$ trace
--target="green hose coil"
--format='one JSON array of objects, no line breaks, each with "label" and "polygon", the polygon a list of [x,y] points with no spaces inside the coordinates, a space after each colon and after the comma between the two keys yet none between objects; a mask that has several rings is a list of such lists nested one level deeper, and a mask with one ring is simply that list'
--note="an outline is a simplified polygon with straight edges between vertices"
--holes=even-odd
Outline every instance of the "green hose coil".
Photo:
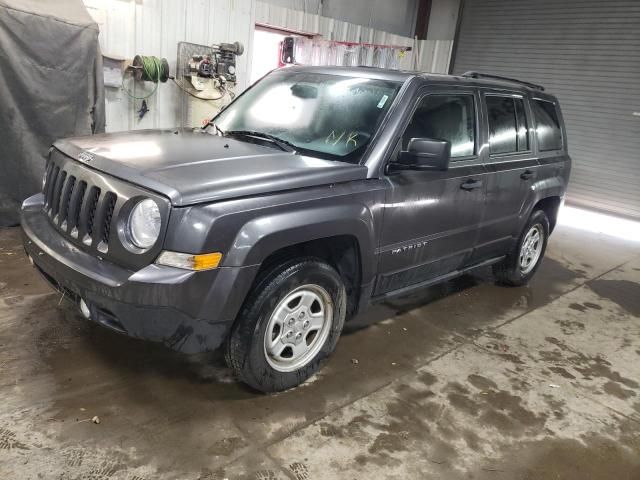
[{"label": "green hose coil", "polygon": [[136,96],[127,89],[124,84],[125,77],[123,74],[122,83],[122,90],[133,99],[142,100],[146,99],[152,96],[157,90],[159,82],[165,82],[170,78],[169,75],[170,72],[168,63],[165,58],[159,58],[155,56],[150,56],[136,55],[130,68],[134,71],[133,75],[136,81],[149,81],[154,83],[154,87],[152,91],[143,96]]}]

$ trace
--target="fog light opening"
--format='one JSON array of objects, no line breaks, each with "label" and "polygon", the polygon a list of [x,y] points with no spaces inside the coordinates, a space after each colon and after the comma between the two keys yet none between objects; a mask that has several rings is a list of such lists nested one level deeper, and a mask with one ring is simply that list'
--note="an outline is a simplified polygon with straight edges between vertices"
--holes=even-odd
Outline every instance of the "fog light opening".
[{"label": "fog light opening", "polygon": [[87,304],[84,299],[80,299],[80,310],[82,314],[86,319],[90,319],[91,317],[91,313],[89,308]]}]

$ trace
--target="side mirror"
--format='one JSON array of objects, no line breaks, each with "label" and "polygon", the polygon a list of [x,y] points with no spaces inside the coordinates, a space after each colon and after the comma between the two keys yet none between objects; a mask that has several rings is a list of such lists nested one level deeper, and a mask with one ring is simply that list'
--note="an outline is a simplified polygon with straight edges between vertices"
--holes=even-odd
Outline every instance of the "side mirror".
[{"label": "side mirror", "polygon": [[394,169],[399,170],[427,170],[446,171],[449,167],[451,152],[451,142],[424,138],[412,138],[409,142],[407,151],[402,151],[399,156],[398,161],[391,164]]}]

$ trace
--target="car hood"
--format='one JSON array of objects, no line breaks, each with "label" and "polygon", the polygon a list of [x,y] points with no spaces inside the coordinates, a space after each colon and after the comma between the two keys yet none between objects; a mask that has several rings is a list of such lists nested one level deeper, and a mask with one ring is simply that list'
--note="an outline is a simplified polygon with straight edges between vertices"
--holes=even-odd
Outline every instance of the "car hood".
[{"label": "car hood", "polygon": [[55,143],[54,147],[63,153],[97,170],[141,186],[167,196],[175,206],[185,206],[199,203],[362,179],[366,178],[367,170],[365,166],[320,159],[282,151],[276,148],[189,130],[140,130],[136,131],[63,139]]}]

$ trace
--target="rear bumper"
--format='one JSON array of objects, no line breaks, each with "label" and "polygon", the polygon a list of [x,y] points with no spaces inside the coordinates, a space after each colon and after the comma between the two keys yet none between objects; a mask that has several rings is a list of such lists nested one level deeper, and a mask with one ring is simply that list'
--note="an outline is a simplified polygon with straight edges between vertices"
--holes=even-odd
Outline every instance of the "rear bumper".
[{"label": "rear bumper", "polygon": [[213,350],[224,341],[260,266],[222,268],[201,272],[195,272],[153,264],[136,271],[131,271],[87,253],[70,243],[56,231],[43,211],[43,196],[39,194],[26,200],[23,205],[21,215],[25,252],[48,281],[77,301],[81,298],[89,305],[92,320],[128,336],[162,343],[171,348],[186,353],[194,353]]}]

